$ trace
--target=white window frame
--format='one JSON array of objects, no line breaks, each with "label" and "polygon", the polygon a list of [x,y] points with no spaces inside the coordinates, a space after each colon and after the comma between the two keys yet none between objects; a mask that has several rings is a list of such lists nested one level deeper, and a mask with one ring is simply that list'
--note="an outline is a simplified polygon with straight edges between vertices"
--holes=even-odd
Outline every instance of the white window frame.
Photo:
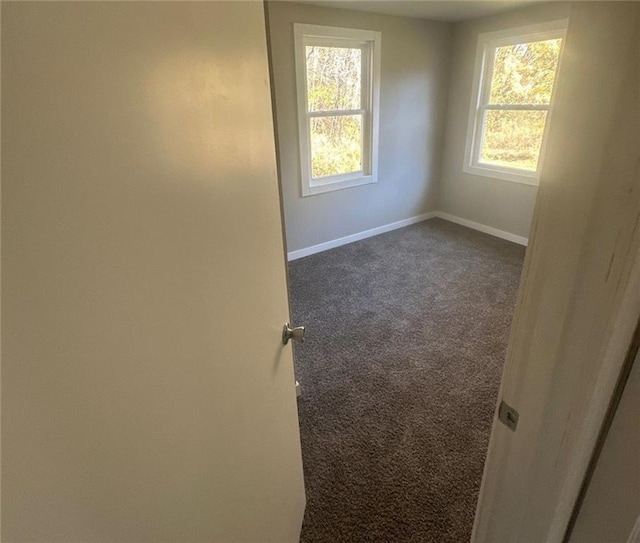
[{"label": "white window frame", "polygon": [[[296,71],[299,147],[301,178],[301,189],[303,197],[377,182],[378,158],[378,144],[381,32],[375,31],[294,23],[295,67]],[[306,58],[305,49],[306,45],[314,45],[330,47],[353,47],[362,49],[361,98],[361,109],[353,110],[308,112],[307,95]],[[363,167],[361,171],[313,179],[311,173],[310,118],[315,117],[362,114],[362,161]]]},{"label": "white window frame", "polygon": [[[543,164],[559,74],[568,21],[564,19],[554,21],[482,34],[479,36],[475,64],[473,88],[470,107],[463,171],[468,174],[476,175],[531,185],[538,185]],[[488,104],[496,49],[503,46],[543,40],[562,38],[561,45],[551,98],[549,104],[534,104],[501,106]],[[529,111],[540,110],[547,111],[545,129],[542,138],[537,170],[533,171],[481,162],[480,157],[482,145],[483,121],[486,110],[522,110]]]}]

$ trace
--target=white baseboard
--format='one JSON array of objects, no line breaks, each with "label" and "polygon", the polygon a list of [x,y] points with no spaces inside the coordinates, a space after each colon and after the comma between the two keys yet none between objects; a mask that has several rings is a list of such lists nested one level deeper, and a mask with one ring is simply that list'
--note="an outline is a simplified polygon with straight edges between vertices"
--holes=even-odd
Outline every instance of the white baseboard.
[{"label": "white baseboard", "polygon": [[490,235],[516,243],[524,246],[528,246],[528,238],[517,235],[469,220],[440,211],[435,212],[435,216],[454,223],[482,232]]},{"label": "white baseboard", "polygon": [[528,238],[520,236],[440,211],[434,211],[385,225],[354,234],[305,248],[298,250],[289,252],[287,256],[289,261],[295,260],[341,246],[417,223],[436,217],[503,239],[522,245],[527,246],[528,242]]},{"label": "white baseboard", "polygon": [[287,256],[289,261],[291,261],[321,252],[344,245],[384,233],[407,226],[421,222],[436,216],[436,212],[431,212],[392,223],[340,238],[298,250],[289,252]]}]

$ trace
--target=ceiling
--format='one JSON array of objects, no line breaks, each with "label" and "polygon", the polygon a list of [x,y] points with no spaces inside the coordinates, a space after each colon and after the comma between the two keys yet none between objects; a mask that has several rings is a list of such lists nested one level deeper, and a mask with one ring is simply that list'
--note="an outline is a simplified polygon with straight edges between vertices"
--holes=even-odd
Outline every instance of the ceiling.
[{"label": "ceiling", "polygon": [[295,0],[301,3],[311,4],[316,6],[329,7],[401,16],[453,22],[482,17],[513,9],[540,0],[472,0],[460,1],[456,0],[442,1],[421,1],[417,0],[411,1],[400,0],[396,1],[390,0],[382,1],[360,0]]}]

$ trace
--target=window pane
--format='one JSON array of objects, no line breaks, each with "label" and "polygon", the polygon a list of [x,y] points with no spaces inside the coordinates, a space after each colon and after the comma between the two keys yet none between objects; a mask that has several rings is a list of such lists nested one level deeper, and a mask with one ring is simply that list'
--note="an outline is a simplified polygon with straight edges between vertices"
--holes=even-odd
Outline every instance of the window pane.
[{"label": "window pane", "polygon": [[547,113],[546,111],[516,111],[486,110],[480,162],[521,169],[536,171],[537,167],[545,125]]},{"label": "window pane", "polygon": [[489,104],[546,104],[550,102],[562,39],[545,40],[500,47],[496,48]]},{"label": "window pane", "polygon": [[361,84],[362,50],[358,48],[349,48],[306,46],[307,97],[309,111],[327,111],[361,109]]},{"label": "window pane", "polygon": [[346,116],[316,117],[310,119],[311,159],[311,167],[312,177],[316,179],[323,177],[361,171],[362,167],[362,115],[348,115]]}]

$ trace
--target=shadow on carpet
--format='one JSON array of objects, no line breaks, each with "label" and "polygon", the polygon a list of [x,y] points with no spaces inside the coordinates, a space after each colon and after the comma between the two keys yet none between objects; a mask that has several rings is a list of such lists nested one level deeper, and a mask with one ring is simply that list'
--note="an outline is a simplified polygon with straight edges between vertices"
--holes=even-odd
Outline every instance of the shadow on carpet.
[{"label": "shadow on carpet", "polygon": [[301,540],[306,543],[377,542],[463,543],[469,540],[525,250],[520,246],[438,219],[434,219],[290,263],[290,288],[293,322],[307,326],[307,342],[294,348],[296,373],[304,394],[298,402],[307,502]]}]

